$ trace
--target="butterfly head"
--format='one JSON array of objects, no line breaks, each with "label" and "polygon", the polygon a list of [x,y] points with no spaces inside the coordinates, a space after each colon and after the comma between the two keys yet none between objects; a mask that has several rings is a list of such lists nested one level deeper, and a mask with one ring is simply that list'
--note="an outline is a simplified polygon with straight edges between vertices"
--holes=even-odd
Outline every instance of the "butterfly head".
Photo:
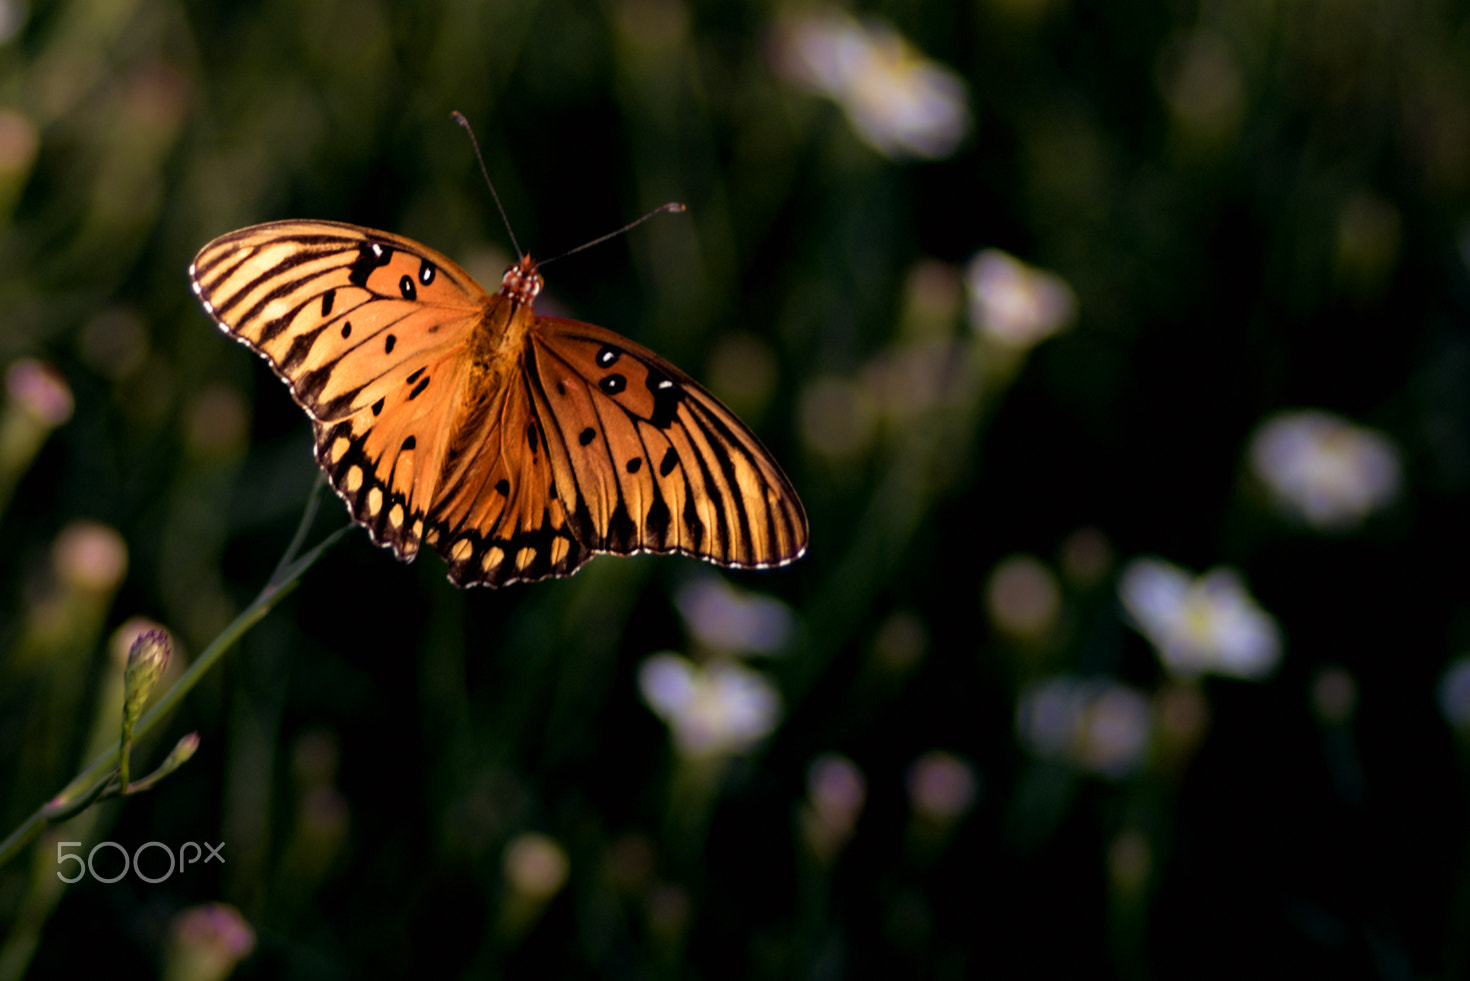
[{"label": "butterfly head", "polygon": [[509,267],[503,275],[501,288],[499,293],[517,304],[530,305],[542,289],[543,279],[537,270],[536,262],[529,256],[523,256],[517,263]]}]

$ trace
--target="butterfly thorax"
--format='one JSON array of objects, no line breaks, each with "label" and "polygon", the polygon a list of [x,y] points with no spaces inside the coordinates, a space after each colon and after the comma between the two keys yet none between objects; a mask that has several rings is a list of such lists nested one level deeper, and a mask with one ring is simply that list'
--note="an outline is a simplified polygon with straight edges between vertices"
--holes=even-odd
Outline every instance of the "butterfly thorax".
[{"label": "butterfly thorax", "polygon": [[506,297],[516,304],[530,306],[543,287],[543,279],[537,270],[536,262],[528,255],[522,257],[516,264],[509,267],[503,275],[500,295]]}]

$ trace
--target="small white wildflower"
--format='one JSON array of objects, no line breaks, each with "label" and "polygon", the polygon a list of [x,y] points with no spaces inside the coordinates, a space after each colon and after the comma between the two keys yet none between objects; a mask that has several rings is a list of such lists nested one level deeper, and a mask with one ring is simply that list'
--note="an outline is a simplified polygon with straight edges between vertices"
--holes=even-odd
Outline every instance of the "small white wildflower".
[{"label": "small white wildflower", "polygon": [[1355,425],[1338,416],[1315,409],[1281,413],[1263,422],[1251,439],[1249,449],[1250,467],[1272,494],[1279,507],[1316,528],[1333,531],[1351,528],[1395,500],[1401,485],[1400,455],[1392,442],[1382,434]]},{"label": "small white wildflower", "polygon": [[1191,677],[1206,673],[1258,680],[1272,673],[1282,653],[1282,638],[1276,621],[1255,602],[1234,570],[1218,568],[1196,578],[1187,571],[1157,558],[1134,559],[1123,571],[1119,585],[1120,598],[1135,624],[1156,648],[1165,667],[1176,676]]},{"label": "small white wildflower", "polygon": [[966,267],[965,280],[969,297],[969,317],[972,327],[985,336],[1005,346],[1018,349],[1028,348],[1051,336],[1070,324],[1077,315],[1077,301],[1071,287],[1060,277],[1027,264],[1001,250],[987,249],[976,255]]},{"label": "small white wildflower", "polygon": [[780,719],[780,696],[764,675],[723,659],[703,667],[675,654],[667,652],[653,655],[639,669],[639,687],[646,704],[670,726],[678,752],[691,757],[720,756],[746,751],[775,729]]},{"label": "small white wildflower", "polygon": [[735,589],[722,579],[712,576],[702,576],[681,586],[676,593],[675,602],[691,632],[702,642],[710,647],[728,654],[777,654],[787,647],[795,633],[796,623],[790,608],[776,599]]},{"label": "small white wildflower", "polygon": [[1138,690],[1111,680],[1057,677],[1027,685],[1018,700],[1016,720],[1018,738],[1026,748],[1039,757],[1066,762],[1100,775],[1117,778],[1134,773],[1142,762],[1148,745],[1151,716],[1148,699]]},{"label": "small white wildflower", "polygon": [[971,121],[964,81],[949,69],[924,57],[887,23],[876,19],[857,20],[837,10],[788,18],[776,28],[776,70],[795,83],[829,97],[841,105],[858,136],[886,156],[937,159],[952,155],[969,130]]}]

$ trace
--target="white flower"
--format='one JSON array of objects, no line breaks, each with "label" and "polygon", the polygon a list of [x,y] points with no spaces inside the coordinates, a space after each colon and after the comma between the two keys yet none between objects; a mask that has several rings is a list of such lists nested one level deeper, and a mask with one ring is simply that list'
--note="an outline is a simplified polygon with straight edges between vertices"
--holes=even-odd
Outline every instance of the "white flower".
[{"label": "white flower", "polygon": [[1355,425],[1338,416],[1317,409],[1280,413],[1260,426],[1249,443],[1250,466],[1283,509],[1319,529],[1335,530],[1354,527],[1371,513],[1386,506],[1397,496],[1401,482],[1401,465],[1398,452],[1388,437]]},{"label": "white flower", "polygon": [[774,730],[780,719],[780,696],[765,676],[731,661],[720,660],[703,667],[675,654],[666,652],[653,655],[639,668],[639,687],[646,704],[670,726],[677,750],[686,756],[699,757],[727,755],[745,751]]},{"label": "white flower", "polygon": [[1136,689],[1111,680],[1057,677],[1027,685],[1017,704],[1016,726],[1020,742],[1035,755],[1048,759],[1063,761],[1107,777],[1124,777],[1135,771],[1142,762],[1148,745],[1151,717],[1148,699]]},{"label": "white flower", "polygon": [[681,586],[676,593],[675,602],[690,630],[699,640],[710,647],[728,654],[777,654],[789,644],[795,632],[796,622],[790,608],[776,599],[737,590],[718,577],[702,576]]},{"label": "white flower", "polygon": [[1119,585],[1120,598],[1135,624],[1156,648],[1165,667],[1177,676],[1190,677],[1208,673],[1258,680],[1272,673],[1282,653],[1282,639],[1276,621],[1255,602],[1234,570],[1218,568],[1197,578],[1185,570],[1158,559],[1146,558],[1133,560],[1124,570]]},{"label": "white flower", "polygon": [[949,69],[925,58],[888,24],[874,18],[859,22],[839,10],[788,18],[776,29],[775,69],[793,82],[827,96],[842,106],[857,135],[886,156],[937,159],[952,155],[971,126],[964,81]]},{"label": "white flower", "polygon": [[1056,333],[1072,322],[1077,312],[1076,297],[1069,285],[1058,276],[1031,266],[1000,250],[987,249],[975,256],[965,270],[965,281],[969,295],[969,318],[973,329],[1005,346],[1020,349],[1028,348]]},{"label": "white flower", "polygon": [[1470,729],[1470,656],[1462,656],[1451,663],[1442,676],[1437,687],[1437,700],[1442,714],[1449,724],[1458,729]]}]

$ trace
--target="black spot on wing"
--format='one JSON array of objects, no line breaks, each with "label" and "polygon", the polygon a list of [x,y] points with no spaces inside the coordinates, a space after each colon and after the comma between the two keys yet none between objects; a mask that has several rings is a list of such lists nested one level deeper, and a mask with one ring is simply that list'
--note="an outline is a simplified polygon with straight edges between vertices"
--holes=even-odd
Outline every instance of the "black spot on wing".
[{"label": "black spot on wing", "polygon": [[406,383],[411,385],[416,382],[425,369],[424,367],[420,367],[407,377]]},{"label": "black spot on wing", "polygon": [[599,385],[600,389],[607,395],[616,395],[622,392],[626,387],[626,378],[621,374],[616,373],[606,376],[600,380]]},{"label": "black spot on wing", "polygon": [[411,301],[416,300],[416,287],[413,279],[406,274],[401,277],[399,287],[403,299]]},{"label": "black spot on wing", "polygon": [[396,337],[392,334],[388,334],[385,343],[385,354],[391,354],[396,344]]},{"label": "black spot on wing", "polygon": [[613,552],[625,553],[639,547],[638,529],[629,516],[624,502],[620,500],[610,516],[607,536],[603,546]]},{"label": "black spot on wing", "polygon": [[678,465],[679,461],[678,455],[672,447],[667,449],[660,463],[659,468],[660,475],[664,477],[669,476]]},{"label": "black spot on wing", "polygon": [[592,427],[586,427],[580,433],[578,439],[580,445],[586,447],[595,439],[596,433]]},{"label": "black spot on wing", "polygon": [[684,530],[689,541],[689,549],[697,554],[703,554],[702,547],[705,536],[705,530],[703,522],[700,517],[693,495],[686,494],[682,515]]},{"label": "black spot on wing", "polygon": [[617,348],[610,345],[604,345],[599,351],[596,357],[596,362],[600,368],[609,368],[621,357],[622,351]]},{"label": "black spot on wing", "polygon": [[372,405],[371,409],[374,416],[380,415],[385,403],[385,399],[381,398]]},{"label": "black spot on wing", "polygon": [[350,321],[344,321],[341,331],[341,336],[345,339],[350,337],[352,330],[352,325]]},{"label": "black spot on wing", "polygon": [[667,548],[668,533],[671,517],[670,510],[661,497],[655,500],[649,508],[644,520],[644,528],[645,536],[650,540],[646,543],[657,550]]},{"label": "black spot on wing", "polygon": [[419,282],[426,286],[431,284],[435,278],[436,270],[433,264],[428,259],[423,259],[419,273]]},{"label": "black spot on wing", "polygon": [[392,249],[381,243],[369,241],[361,244],[357,258],[351,264],[349,274],[349,282],[356,286],[365,288],[369,277],[375,269],[385,266],[391,261]]},{"label": "black spot on wing", "polygon": [[510,490],[510,485],[507,479],[501,478],[496,484],[494,489],[503,496],[509,496]]},{"label": "black spot on wing", "polygon": [[334,304],[335,289],[328,289],[322,296],[321,316],[324,318],[329,316]]},{"label": "black spot on wing", "polygon": [[400,449],[406,451],[416,448],[416,436],[411,435],[403,441]]},{"label": "black spot on wing", "polygon": [[654,408],[649,422],[660,429],[667,429],[675,421],[679,404],[683,396],[683,390],[669,378],[651,366],[648,369],[646,385],[653,398]]},{"label": "black spot on wing", "polygon": [[635,457],[628,460],[626,465],[626,469],[629,474],[635,474],[640,470],[643,461],[641,457]]},{"label": "black spot on wing", "polygon": [[410,402],[423,392],[429,383],[430,378],[424,376],[412,390],[407,398]]}]

